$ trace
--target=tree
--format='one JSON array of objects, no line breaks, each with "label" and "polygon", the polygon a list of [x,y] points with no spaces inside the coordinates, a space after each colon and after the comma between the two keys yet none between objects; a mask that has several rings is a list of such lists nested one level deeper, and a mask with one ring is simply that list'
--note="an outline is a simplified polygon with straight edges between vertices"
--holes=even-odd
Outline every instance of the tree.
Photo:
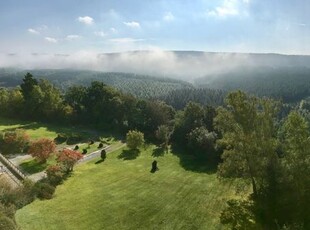
[{"label": "tree", "polygon": [[161,145],[164,149],[168,150],[169,141],[172,133],[169,127],[170,126],[164,125],[159,125],[157,129],[155,134],[156,138],[160,141]]},{"label": "tree", "polygon": [[144,142],[144,134],[141,132],[134,130],[130,130],[126,135],[126,140],[128,148],[129,148],[133,150],[139,149],[138,148],[143,146]]},{"label": "tree", "polygon": [[32,155],[34,157],[41,163],[45,163],[46,161],[55,150],[56,146],[55,142],[52,140],[45,138],[43,138],[36,141],[32,142],[28,150],[28,153]]},{"label": "tree", "polygon": [[180,111],[176,114],[175,119],[175,129],[173,135],[173,139],[180,145],[186,146],[187,144],[188,139],[186,138],[190,132],[194,129],[198,127],[204,126],[205,115],[205,111],[203,107],[199,104],[197,103],[189,102],[186,106],[183,111]]},{"label": "tree", "polygon": [[74,165],[81,159],[83,158],[83,155],[80,153],[73,150],[67,149],[63,149],[58,155],[56,161],[63,167],[63,171],[66,173],[72,172],[73,170]]},{"label": "tree", "polygon": [[19,86],[21,86],[21,91],[25,100],[28,100],[30,97],[30,95],[35,85],[38,85],[38,81],[28,72],[25,76],[23,80],[23,83]]},{"label": "tree", "polygon": [[29,137],[24,129],[18,129],[14,131],[9,131],[4,133],[0,133],[0,150],[5,154],[9,154],[20,153],[24,151],[24,150],[28,145],[29,141]]},{"label": "tree", "polygon": [[[306,229],[310,227],[310,210],[309,206],[310,196],[309,192],[310,188],[310,181],[309,177],[310,173],[310,133],[308,124],[304,118],[295,111],[293,111],[288,116],[283,126],[284,128],[284,152],[283,163],[285,179],[282,180],[286,182],[285,191],[283,188],[285,195],[283,197],[285,202],[282,206],[290,207],[290,213],[294,214],[293,216],[294,222],[301,223],[304,227]],[[288,219],[286,214],[286,221],[289,220]]]},{"label": "tree", "polygon": [[[274,121],[276,117],[278,106],[276,102],[268,99],[262,99],[251,96],[239,91],[228,94],[226,101],[226,108],[221,107],[217,109],[217,115],[215,119],[215,127],[221,133],[222,138],[217,141],[218,145],[222,146],[224,150],[222,156],[223,161],[218,168],[218,173],[219,177],[242,178],[249,181],[252,186],[252,193],[248,200],[253,201],[253,207],[249,209],[246,203],[240,203],[236,206],[231,206],[223,212],[225,216],[225,222],[234,225],[235,218],[228,215],[235,215],[234,211],[245,214],[249,212],[256,218],[255,222],[262,225],[261,229],[273,229],[278,227],[281,205],[279,205],[279,198],[281,194],[280,178],[281,172],[281,166],[277,151],[279,146],[279,142],[277,138],[277,130]],[[238,227],[243,230],[247,225]]]},{"label": "tree", "polygon": [[203,126],[193,129],[187,136],[188,138],[188,146],[192,151],[199,152],[205,152],[209,151],[214,152],[214,150],[215,142],[217,138],[217,134],[214,132],[210,132]]},{"label": "tree", "polygon": [[260,189],[262,189],[267,175],[267,168],[272,161],[277,158],[276,151],[278,143],[276,137],[276,132],[274,124],[274,120],[277,110],[277,105],[273,101],[266,99],[261,99],[249,96],[241,91],[237,91],[229,94],[226,99],[227,108],[220,107],[217,111],[217,115],[215,119],[215,124],[222,137],[217,143],[225,148],[222,155],[223,163],[219,164],[218,174],[223,177],[240,177],[251,181],[254,196],[257,196]]}]

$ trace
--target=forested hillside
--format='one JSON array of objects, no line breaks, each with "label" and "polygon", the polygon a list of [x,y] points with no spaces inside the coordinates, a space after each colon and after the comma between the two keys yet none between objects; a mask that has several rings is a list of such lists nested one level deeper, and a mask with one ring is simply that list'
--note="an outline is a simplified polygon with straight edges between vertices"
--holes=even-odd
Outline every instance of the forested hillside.
[{"label": "forested hillside", "polygon": [[309,96],[310,94],[310,68],[306,67],[270,67],[264,66],[266,67],[241,67],[225,73],[204,77],[196,80],[195,84],[201,86],[208,88],[213,88],[228,91],[240,89],[258,96],[269,96],[278,99],[283,99],[284,102],[296,102]]},{"label": "forested hillside", "polygon": [[[48,80],[63,92],[72,86],[89,86],[92,81],[97,81],[102,82],[119,90],[142,99],[157,99],[162,100],[178,109],[184,108],[187,103],[191,101],[206,105],[210,105],[215,106],[223,104],[223,99],[227,92],[239,89],[257,96],[266,96],[281,100],[285,103],[297,103],[301,100],[310,96],[310,68],[302,66],[269,66],[248,65],[241,67],[237,67],[233,69],[225,69],[220,73],[216,73],[210,74],[202,78],[196,78],[193,84],[177,79],[135,74],[130,73],[103,72],[83,70],[33,70],[31,71],[36,78]],[[21,84],[23,77],[27,71],[12,69],[0,69],[0,87],[14,87]],[[306,60],[297,58],[295,62],[303,65]],[[261,60],[257,56],[255,60]],[[181,53],[178,58],[182,58]]]},{"label": "forested hillside", "polygon": [[[82,70],[30,70],[36,78],[40,78],[48,80],[63,91],[71,86],[76,85],[89,86],[92,81],[100,81],[106,84],[114,87],[126,93],[129,93],[140,98],[156,98],[168,94],[171,90],[193,88],[191,84],[183,81],[167,78],[163,78],[141,75],[126,73],[111,73]],[[28,72],[12,69],[0,69],[0,86],[7,87],[14,87],[21,84],[23,76]]]}]

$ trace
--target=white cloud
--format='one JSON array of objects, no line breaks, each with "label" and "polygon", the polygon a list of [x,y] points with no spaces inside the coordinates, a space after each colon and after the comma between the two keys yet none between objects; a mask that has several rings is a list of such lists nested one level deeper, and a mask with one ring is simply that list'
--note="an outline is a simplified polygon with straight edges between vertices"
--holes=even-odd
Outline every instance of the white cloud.
[{"label": "white cloud", "polygon": [[146,39],[138,39],[126,37],[127,38],[121,38],[109,39],[109,41],[116,43],[131,43],[143,41]]},{"label": "white cloud", "polygon": [[27,31],[32,34],[40,34],[40,32],[34,29],[30,28],[27,30]]},{"label": "white cloud", "polygon": [[57,39],[50,37],[45,37],[45,40],[48,42],[52,43],[56,43],[59,41]]},{"label": "white cloud", "polygon": [[112,33],[117,33],[118,32],[117,29],[116,29],[113,27],[111,27],[110,30]]},{"label": "white cloud", "polygon": [[175,19],[174,15],[170,12],[166,12],[163,17],[163,20],[166,21],[173,21]]},{"label": "white cloud", "polygon": [[212,10],[207,11],[207,16],[222,18],[225,18],[231,16],[247,15],[246,9],[243,8],[250,3],[250,0],[224,0],[221,5]]},{"label": "white cloud", "polygon": [[88,16],[83,16],[85,17],[78,17],[77,19],[78,21],[87,25],[92,25],[94,23],[94,19]]},{"label": "white cloud", "polygon": [[124,22],[122,23],[129,27],[134,28],[140,28],[140,24],[138,22],[133,21],[129,22]]},{"label": "white cloud", "polygon": [[93,33],[97,36],[101,37],[105,37],[107,34],[103,31],[96,31]]},{"label": "white cloud", "polygon": [[76,40],[81,38],[81,36],[77,35],[67,35],[65,39],[69,41],[71,41]]}]

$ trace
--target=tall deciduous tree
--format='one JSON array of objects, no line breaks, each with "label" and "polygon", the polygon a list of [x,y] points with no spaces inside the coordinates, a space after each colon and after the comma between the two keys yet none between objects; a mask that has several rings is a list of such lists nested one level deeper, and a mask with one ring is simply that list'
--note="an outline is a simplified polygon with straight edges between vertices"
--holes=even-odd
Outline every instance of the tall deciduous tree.
[{"label": "tall deciduous tree", "polygon": [[291,203],[285,205],[290,207],[290,212],[294,213],[295,221],[303,224],[305,229],[310,228],[310,209],[309,205],[310,199],[310,160],[310,133],[308,124],[304,118],[293,110],[289,115],[284,124],[284,134],[285,138],[284,143],[284,149],[285,151],[283,160],[285,173],[285,180],[287,183],[285,197]]},{"label": "tall deciduous tree", "polygon": [[224,177],[240,177],[251,180],[253,191],[254,196],[257,196],[259,191],[264,185],[265,179],[267,175],[267,169],[270,164],[277,157],[276,153],[277,143],[275,128],[273,123],[277,110],[277,106],[273,101],[266,99],[259,99],[248,95],[240,91],[229,93],[226,99],[227,108],[221,107],[217,110],[217,115],[215,119],[216,128],[222,133],[222,138],[217,142],[225,148],[222,157],[224,162],[219,165],[218,174]]}]

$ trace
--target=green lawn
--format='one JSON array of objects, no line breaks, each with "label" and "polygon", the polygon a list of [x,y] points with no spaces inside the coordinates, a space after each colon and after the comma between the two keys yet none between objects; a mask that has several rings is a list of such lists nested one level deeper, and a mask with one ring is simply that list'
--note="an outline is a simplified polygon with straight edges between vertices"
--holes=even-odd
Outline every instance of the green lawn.
[{"label": "green lawn", "polygon": [[[94,144],[90,145],[87,143],[83,143],[85,144],[78,145],[79,147],[78,151],[81,153],[82,153],[84,148],[85,149],[87,150],[87,154],[97,151],[101,149],[102,149],[102,148],[98,148],[98,147],[100,143],[101,142],[94,142]],[[103,149],[104,147],[107,145],[104,145]]]},{"label": "green lawn", "polygon": [[[171,153],[165,154],[159,154],[152,146],[139,154],[130,156],[131,152],[127,150],[119,150],[108,154],[106,160],[100,163],[99,159],[77,166],[74,173],[64,184],[57,187],[55,197],[51,200],[41,201],[37,200],[17,212],[16,217],[17,222],[23,230],[63,230],[70,229],[74,230],[97,229],[180,229],[227,229],[219,223],[219,215],[225,204],[225,200],[236,196],[234,191],[236,183],[232,181],[220,182],[214,173],[206,167],[202,167],[201,161],[189,157],[180,159]],[[158,162],[158,166],[160,170],[150,174],[151,164],[155,158]],[[196,163],[199,170],[195,171]]]},{"label": "green lawn", "polygon": [[35,158],[28,159],[22,162],[19,166],[23,172],[30,174],[32,174],[40,172],[46,169],[49,165],[53,165],[56,164],[56,157],[55,155],[51,155],[48,160],[44,163],[43,164],[38,162]]},{"label": "green lawn", "polygon": [[71,134],[72,133],[77,133],[83,137],[87,139],[87,138],[91,138],[94,134],[89,130],[86,131],[78,127],[73,127],[50,124],[43,123],[39,122],[29,122],[16,120],[0,117],[0,131],[5,131],[17,129],[25,129],[27,133],[30,137],[32,139],[38,139],[43,137],[46,138],[55,139],[59,133]]}]

